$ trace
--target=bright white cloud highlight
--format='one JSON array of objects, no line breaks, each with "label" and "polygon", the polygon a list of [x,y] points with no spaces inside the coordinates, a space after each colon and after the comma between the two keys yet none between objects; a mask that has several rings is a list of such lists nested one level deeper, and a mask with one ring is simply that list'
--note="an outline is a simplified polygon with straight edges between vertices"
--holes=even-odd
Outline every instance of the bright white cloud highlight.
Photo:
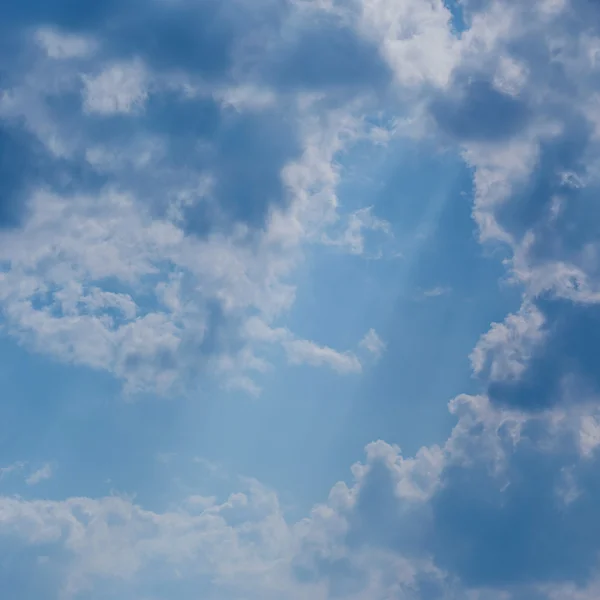
[{"label": "bright white cloud highlight", "polygon": [[442,0],[361,0],[360,28],[379,43],[380,51],[390,65],[398,82],[402,85],[413,87],[431,84],[435,86],[444,87],[448,85],[453,71],[460,61],[460,43],[450,30],[451,14]]},{"label": "bright white cloud highlight", "polygon": [[470,357],[474,373],[479,375],[488,363],[492,380],[500,380],[516,378],[523,372],[534,350],[543,340],[545,336],[543,328],[545,320],[541,312],[534,305],[523,305],[518,313],[508,315],[503,323],[493,323],[489,331],[480,338]]},{"label": "bright white cloud highlight", "polygon": [[328,366],[341,373],[361,372],[362,368],[361,363],[355,355],[351,353],[340,353],[328,347],[322,346],[307,340],[292,340],[282,343],[291,364],[306,364],[314,366]]}]

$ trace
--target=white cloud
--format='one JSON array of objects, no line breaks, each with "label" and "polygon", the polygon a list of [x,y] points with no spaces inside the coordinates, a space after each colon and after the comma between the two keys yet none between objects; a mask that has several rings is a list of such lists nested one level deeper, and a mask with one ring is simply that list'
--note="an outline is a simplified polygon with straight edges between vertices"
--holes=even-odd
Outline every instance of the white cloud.
[{"label": "white cloud", "polygon": [[251,396],[257,397],[261,395],[262,389],[252,378],[244,375],[234,375],[225,379],[224,388],[231,391],[239,391],[244,392]]},{"label": "white cloud", "polygon": [[273,107],[276,103],[277,97],[273,90],[249,85],[242,85],[234,87],[230,87],[213,92],[214,96],[221,102],[224,107],[233,109],[239,111],[262,111]]},{"label": "white cloud", "polygon": [[41,28],[36,31],[35,36],[36,41],[44,50],[51,59],[66,59],[87,57],[94,53],[97,47],[96,42],[92,39],[86,37],[63,33],[51,28]]},{"label": "white cloud", "polygon": [[148,74],[144,65],[139,61],[112,64],[95,76],[84,76],[84,110],[90,113],[97,113],[105,115],[116,113],[129,113],[143,108],[148,92]]},{"label": "white cloud", "polygon": [[50,479],[53,475],[53,468],[51,464],[47,463],[39,469],[30,474],[25,480],[27,484],[31,486],[36,485],[41,482],[45,480]]},{"label": "white cloud", "polygon": [[[561,523],[569,524],[567,538],[590,542],[597,502],[591,502],[591,519],[576,521],[590,471],[577,472],[582,456],[588,469],[598,443],[598,414],[588,407],[547,410],[533,416],[499,409],[484,396],[458,396],[450,407],[458,422],[446,444],[422,448],[412,459],[403,457],[398,447],[380,441],[368,445],[366,463],[353,466],[354,482],[335,484],[328,500],[299,523],[287,524],[276,496],[256,483],[222,501],[192,494],[172,510],[153,512],[122,498],[70,498],[59,502],[0,497],[0,529],[31,544],[59,544],[67,561],[64,591],[74,595],[107,579],[134,586],[137,577],[208,579],[219,589],[214,596],[256,599],[325,600],[342,595],[347,600],[423,600],[423,580],[442,597],[499,600],[543,594],[549,598],[597,598],[597,585],[593,580],[587,589],[536,581],[535,590],[518,585],[475,587],[460,583],[461,574],[434,565],[449,523],[435,509],[460,512],[449,544],[453,560],[473,548],[490,549],[490,535],[471,521],[513,524],[510,511],[524,501],[527,518],[514,519],[545,544],[532,547],[539,565],[539,551],[565,549]],[[212,325],[209,307],[218,305],[240,350],[220,349],[210,366],[225,378],[225,385],[259,393],[249,374],[270,368],[258,351],[267,346],[281,346],[291,363],[327,366],[345,374],[362,370],[358,356],[298,337],[279,322],[294,300],[293,269],[301,259],[303,244],[332,239],[355,254],[363,254],[365,229],[385,229],[366,209],[342,217],[336,192],[342,173],[335,156],[365,135],[359,107],[324,110],[318,93],[295,100],[303,151],[280,172],[289,201],[271,210],[264,229],[251,233],[245,225],[199,237],[187,234],[180,219],[188,187],[173,191],[173,210],[161,219],[152,214],[143,194],[123,191],[121,180],[99,193],[59,194],[39,189],[33,193],[22,228],[0,234],[0,298],[8,331],[23,343],[66,360],[113,372],[131,389],[167,389],[189,371],[198,369],[197,353]],[[485,7],[459,41],[449,30],[450,13],[441,0],[361,0],[357,28],[376,42],[401,85],[418,94],[444,94],[456,76],[482,76],[504,94],[529,101],[531,117],[515,132],[495,131],[496,138],[456,141],[474,175],[474,215],[482,239],[508,244],[514,278],[526,287],[523,307],[483,335],[470,357],[476,374],[489,366],[491,380],[517,379],[544,341],[545,321],[535,299],[546,292],[577,302],[596,303],[600,298],[592,247],[574,256],[539,256],[534,252],[543,232],[511,227],[509,216],[516,193],[525,190],[546,146],[565,133],[565,122],[546,108],[573,105],[573,122],[583,115],[593,121],[589,89],[595,53],[584,43],[585,61],[580,60],[580,35],[538,35],[568,4],[555,0],[526,3],[474,2]],[[141,63],[116,63],[97,75],[84,75],[86,110],[103,114],[134,112],[143,106],[152,76]],[[114,173],[126,153],[57,138],[46,113],[21,92],[2,95],[2,115],[27,114],[27,125],[58,157],[84,149],[89,163]],[[564,99],[543,80],[544,67],[514,56],[519,46],[552,49],[552,60],[565,66],[573,91]],[[273,107],[271,95],[243,85],[213,92],[222,104],[241,111]],[[79,56],[83,47],[52,38],[49,57]],[[559,528],[550,520],[556,499],[541,486],[558,480],[562,501]],[[160,151],[122,161],[151,174]],[[376,354],[384,348],[372,329],[358,345]],[[355,577],[349,588],[335,588],[331,582],[347,570]],[[522,543],[493,547],[500,553],[517,546],[520,557],[528,554]],[[30,476],[31,484],[52,473],[48,465]],[[435,551],[428,551],[421,532],[433,536]],[[561,211],[553,210],[547,224],[560,225]],[[379,501],[390,479],[389,504]],[[503,537],[520,528],[503,526]],[[336,237],[331,229],[342,224],[342,236]],[[409,537],[416,523],[418,545]],[[576,556],[576,543],[564,550]],[[569,451],[578,444],[580,457]]]},{"label": "white cloud", "polygon": [[[290,364],[297,365],[327,366],[340,373],[349,373],[360,372],[362,368],[361,362],[355,354],[349,351],[341,352],[327,346],[323,346],[309,340],[296,338],[291,331],[285,328],[273,328],[257,317],[252,317],[246,321],[243,327],[244,336],[248,339],[256,342],[270,344],[278,344],[282,346]],[[365,347],[365,339],[372,344],[372,353],[380,349],[378,345],[382,344],[373,329],[359,345]]]},{"label": "white cloud", "polygon": [[431,493],[429,479],[434,479],[431,467],[438,461],[425,451],[418,459],[403,461],[397,449],[378,442],[368,447],[368,464],[354,466],[356,481],[351,489],[340,483],[333,489],[328,504],[315,506],[309,518],[293,523],[286,522],[277,495],[253,480],[246,480],[246,488],[219,502],[215,497],[191,495],[171,511],[155,512],[147,510],[125,498],[70,498],[60,501],[34,500],[0,497],[0,533],[10,532],[31,546],[43,545],[52,565],[58,566],[51,547],[58,546],[61,550],[64,577],[61,592],[68,599],[101,588],[107,579],[125,590],[135,590],[135,583],[151,575],[164,583],[184,580],[210,582],[210,590],[219,595],[228,594],[258,600],[279,598],[329,600],[327,574],[303,583],[296,578],[294,566],[319,555],[326,561],[347,555],[354,567],[367,575],[366,583],[347,595],[350,600],[383,599],[393,592],[407,598],[420,568],[437,573],[425,561],[417,562],[379,550],[367,552],[358,549],[349,554],[344,549],[343,536],[348,529],[347,512],[352,511],[356,496],[368,473],[372,462],[384,460],[396,478],[399,496],[411,502],[423,502]]},{"label": "white cloud", "polygon": [[363,483],[374,463],[383,463],[392,474],[395,494],[398,499],[417,502],[422,502],[430,499],[440,484],[439,478],[446,461],[444,450],[436,445],[429,447],[422,447],[413,458],[404,458],[399,447],[380,440],[368,444],[365,449],[367,459],[365,464],[358,463],[353,466],[352,471],[360,487]]},{"label": "white cloud", "polygon": [[[164,259],[181,241],[182,232],[168,222],[155,222],[138,212],[129,196],[106,192],[98,198],[88,197],[63,198],[39,191],[31,202],[31,216],[22,231],[15,231],[0,237],[0,257],[11,267],[0,276],[0,296],[4,305],[4,313],[16,336],[44,352],[55,354],[68,361],[111,370],[133,384],[132,375],[141,385],[169,373],[153,373],[151,362],[177,351],[181,338],[181,327],[165,312],[141,311],[133,296],[125,292],[112,292],[99,287],[110,276],[130,287],[156,272],[156,262]],[[42,302],[42,308],[34,308],[33,298]]]},{"label": "white cloud", "polygon": [[346,352],[342,353],[326,346],[321,346],[309,340],[300,340],[296,339],[283,342],[283,347],[291,364],[305,364],[313,366],[327,366],[340,373],[357,373],[362,370],[362,366],[358,358],[352,352]]},{"label": "white cloud", "polygon": [[[404,458],[398,447],[379,441],[367,445],[365,461],[352,466],[352,483],[335,483],[326,502],[315,505],[306,517],[295,522],[288,521],[276,494],[251,478],[242,480],[243,488],[221,500],[213,496],[193,494],[182,499],[176,506],[161,512],[148,510],[127,498],[118,497],[33,500],[0,496],[0,532],[34,548],[41,546],[59,577],[63,597],[76,598],[91,592],[101,595],[108,581],[112,591],[135,597],[138,584],[153,582],[165,589],[180,582],[201,585],[206,597],[242,597],[254,600],[289,598],[296,600],[332,600],[337,585],[343,585],[347,600],[422,600],[430,589],[437,589],[449,598],[515,600],[528,592],[527,585],[494,583],[479,594],[479,588],[460,583],[457,574],[437,566],[435,560],[446,543],[444,528],[462,524],[449,522],[457,508],[450,502],[448,514],[436,511],[456,473],[472,473],[475,480],[461,479],[461,495],[469,506],[478,506],[489,517],[515,509],[509,486],[536,486],[535,478],[523,478],[519,456],[521,446],[542,461],[553,461],[562,447],[577,436],[577,414],[548,412],[527,417],[519,413],[498,410],[484,397],[460,396],[450,404],[459,421],[444,446],[422,447],[414,457]],[[582,487],[577,460],[565,469],[559,461],[553,481],[568,487],[555,489],[569,501],[558,508],[566,519],[574,519],[581,496],[570,493]],[[475,542],[468,527],[452,538],[452,548]],[[563,588],[540,580],[535,586],[548,586],[541,599],[563,598],[557,593]],[[390,545],[388,534],[397,530],[405,533],[398,546]],[[506,500],[499,506],[479,499],[498,495]],[[526,424],[537,423],[532,437],[528,437]],[[560,533],[548,538],[549,543],[560,543]],[[555,500],[550,497],[542,509],[549,511]],[[534,526],[545,527],[545,520]]]},{"label": "white cloud", "polygon": [[[559,191],[553,195],[545,214],[528,225],[532,228],[524,232],[507,216],[513,208],[519,214],[517,204],[542,203],[549,199],[531,196],[534,173],[545,178],[552,184],[562,179],[563,188],[586,188],[597,169],[597,140],[585,136],[572,142],[581,150],[576,173],[560,159],[552,168],[540,161],[549,147],[563,143],[570,135],[581,136],[581,132],[572,132],[572,123],[585,118],[594,128],[597,87],[595,59],[597,40],[586,28],[587,11],[573,11],[571,3],[561,0],[539,0],[531,3],[488,2],[480,7],[465,7],[470,15],[470,27],[460,39],[463,50],[461,69],[475,77],[490,80],[499,91],[516,99],[516,106],[526,117],[516,130],[484,140],[459,139],[467,164],[474,169],[475,202],[473,212],[482,240],[505,243],[514,256],[510,262],[515,280],[524,285],[529,299],[548,293],[555,296],[587,304],[600,302],[595,243],[579,248],[559,248],[565,236],[565,200]],[[561,70],[565,79],[559,82],[550,73],[549,68]],[[540,247],[545,247],[547,252],[538,255]],[[546,170],[553,168],[559,172],[553,174]],[[565,169],[570,173],[565,179]]]},{"label": "white cloud", "polygon": [[372,354],[377,358],[381,356],[385,350],[386,346],[385,342],[383,341],[374,329],[370,329],[365,335],[359,344],[360,347],[363,348]]},{"label": "white cloud", "polygon": [[474,169],[474,197],[473,215],[479,230],[481,242],[498,241],[512,245],[514,241],[511,234],[497,221],[496,214],[510,199],[527,181],[538,161],[540,143],[546,139],[550,139],[559,133],[560,129],[556,124],[547,124],[502,141],[492,144],[481,142],[469,142],[464,144],[463,157],[467,164]]},{"label": "white cloud", "polygon": [[[238,325],[256,312],[267,324],[284,314],[295,301],[293,274],[307,244],[321,244],[343,232],[339,243],[353,253],[365,253],[365,231],[389,235],[389,225],[364,208],[344,216],[336,194],[341,175],[336,157],[355,142],[368,140],[371,132],[362,118],[362,100],[325,109],[320,96],[303,93],[292,96],[287,119],[297,124],[301,153],[280,170],[286,197],[272,207],[263,231],[251,231],[243,225],[202,238],[187,234],[182,215],[194,202],[218,202],[213,173],[193,173],[168,163],[168,139],[140,132],[127,141],[87,139],[86,115],[56,114],[48,109],[47,98],[63,89],[74,93],[83,80],[83,112],[109,115],[116,112],[135,116],[156,89],[168,89],[184,96],[214,97],[224,109],[263,110],[277,103],[276,91],[245,80],[234,84],[208,83],[188,73],[155,73],[140,59],[94,65],[42,60],[2,97],[2,116],[17,117],[57,155],[81,159],[110,179],[110,186],[94,192],[56,193],[44,188],[31,189],[22,229],[0,233],[0,302],[8,331],[25,345],[67,361],[113,372],[130,391],[153,389],[163,392],[182,382],[194,362],[193,353],[210,332],[209,307],[217,305],[223,312],[232,343],[239,334]],[[259,393],[251,372],[264,372],[269,365],[249,347],[238,352],[212,356],[214,372],[224,373],[225,386]],[[298,339],[294,335],[287,352],[291,361],[333,366],[341,372],[361,370],[355,355]],[[35,34],[54,57],[84,55],[83,40],[45,27]],[[144,190],[131,185],[132,176],[141,178],[170,205],[166,215],[157,218]]]},{"label": "white cloud", "polygon": [[600,421],[593,415],[584,415],[581,419],[580,433],[579,440],[580,449],[583,455],[587,457],[591,457],[596,448],[600,445]]},{"label": "white cloud", "polygon": [[[29,209],[21,228],[0,234],[0,259],[5,267],[0,274],[0,299],[8,331],[26,346],[68,361],[110,371],[125,382],[128,392],[154,389],[162,393],[184,384],[187,375],[196,370],[194,354],[211,328],[209,306],[215,302],[222,308],[233,338],[240,334],[236,325],[257,312],[266,323],[283,314],[294,302],[295,289],[290,277],[302,256],[303,244],[321,242],[323,230],[339,221],[336,187],[339,179],[335,159],[337,153],[362,135],[362,126],[349,109],[331,111],[322,122],[314,118],[310,102],[300,123],[305,146],[300,158],[285,165],[281,173],[290,199],[285,207],[271,210],[264,232],[251,237],[243,225],[226,234],[216,231],[204,238],[186,234],[180,213],[185,199],[212,193],[205,174],[179,181],[176,172],[169,174],[170,187],[164,191],[172,207],[162,219],[153,215],[143,197],[119,190],[120,177],[128,177],[132,167],[150,178],[156,173],[160,151],[147,160],[123,164],[123,156],[105,148],[92,162],[106,166],[115,184],[94,194],[56,194],[44,189],[35,190],[29,200]],[[213,361],[213,372],[224,374],[224,385],[257,394],[260,388],[252,379],[252,371],[264,372],[269,365],[249,348],[244,348],[236,355],[224,356],[216,352],[206,360]],[[340,372],[361,370],[357,357],[294,338],[286,351],[291,361],[331,366]],[[112,111],[111,99],[99,103]]]},{"label": "white cloud", "polygon": [[449,83],[452,73],[460,59],[460,42],[451,32],[449,26],[452,14],[441,0],[360,0],[361,11],[359,27],[365,34],[378,42],[382,56],[388,61],[398,82],[403,85],[416,87],[429,84],[445,88]]},{"label": "white cloud", "polygon": [[501,56],[499,62],[493,81],[494,86],[500,91],[513,96],[518,95],[525,85],[528,77],[527,67],[515,60],[505,56]]},{"label": "white cloud", "polygon": [[[367,249],[365,232],[376,232],[379,241],[383,238],[393,238],[390,223],[373,215],[373,207],[365,207],[349,214],[343,221],[342,230],[338,235],[324,234],[323,239],[323,243],[341,248],[346,250],[350,253],[356,255],[364,255]],[[370,253],[368,258],[379,258],[383,256],[383,252],[379,249],[376,254]]]},{"label": "white cloud", "polygon": [[423,291],[423,296],[430,298],[438,297],[450,293],[451,289],[447,287],[438,286],[433,288],[427,289]]},{"label": "white cloud", "polygon": [[[97,578],[114,578],[127,582],[151,568],[154,560],[165,566],[158,570],[169,577],[175,572],[190,578],[208,575],[227,587],[231,585],[235,588],[257,584],[264,590],[274,592],[285,583],[286,572],[277,564],[290,552],[293,534],[284,521],[276,496],[254,482],[245,493],[234,494],[221,504],[194,496],[186,500],[190,513],[183,506],[174,512],[156,513],[145,510],[126,499],[115,497],[97,499],[73,498],[62,501],[25,501],[5,497],[0,500],[0,530],[11,530],[31,544],[61,543],[69,556],[69,570],[61,592],[67,597],[76,596],[93,585]],[[241,525],[230,525],[230,519],[237,520]]]},{"label": "white cloud", "polygon": [[543,328],[545,321],[544,316],[533,304],[523,304],[518,313],[508,315],[503,323],[493,323],[489,331],[480,338],[470,357],[473,370],[475,374],[480,374],[488,363],[491,380],[501,380],[518,378],[525,368],[533,352],[544,339],[545,335]]},{"label": "white cloud", "polygon": [[[534,298],[550,291],[555,297],[567,299],[583,304],[595,304],[600,302],[600,282],[595,275],[595,258],[596,248],[594,244],[585,248],[578,258],[579,265],[570,260],[556,259],[552,257],[537,259],[532,256],[536,240],[536,235],[529,230],[519,244],[515,244],[513,257],[511,263],[513,277],[520,283],[525,285],[530,296]],[[586,255],[591,255],[591,261],[586,260]],[[555,218],[551,211],[550,218]]]},{"label": "white cloud", "polygon": [[243,333],[247,338],[261,342],[272,343],[278,343],[290,339],[293,335],[286,329],[281,327],[275,328],[271,327],[264,321],[258,317],[250,317],[245,323],[243,327]]},{"label": "white cloud", "polygon": [[14,463],[4,467],[0,467],[0,482],[4,478],[15,472],[22,470],[25,466],[27,464],[22,461],[18,461]]}]

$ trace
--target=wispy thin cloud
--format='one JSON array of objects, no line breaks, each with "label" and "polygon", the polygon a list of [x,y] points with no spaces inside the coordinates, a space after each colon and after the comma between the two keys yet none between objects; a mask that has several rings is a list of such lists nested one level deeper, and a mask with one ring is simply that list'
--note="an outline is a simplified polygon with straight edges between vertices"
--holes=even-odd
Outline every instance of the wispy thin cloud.
[{"label": "wispy thin cloud", "polygon": [[39,483],[43,481],[51,478],[53,474],[53,467],[48,462],[39,469],[35,471],[26,478],[26,483],[31,486]]},{"label": "wispy thin cloud", "polygon": [[451,292],[451,288],[442,286],[438,286],[433,288],[425,290],[422,293],[423,296],[427,298],[431,298],[449,294]]},{"label": "wispy thin cloud", "polygon": [[9,475],[24,468],[26,463],[22,461],[18,461],[14,463],[5,467],[0,467],[0,480]]},{"label": "wispy thin cloud", "polygon": [[378,358],[382,355],[385,350],[386,346],[385,342],[384,342],[372,327],[365,335],[359,344],[360,347],[373,355]]}]

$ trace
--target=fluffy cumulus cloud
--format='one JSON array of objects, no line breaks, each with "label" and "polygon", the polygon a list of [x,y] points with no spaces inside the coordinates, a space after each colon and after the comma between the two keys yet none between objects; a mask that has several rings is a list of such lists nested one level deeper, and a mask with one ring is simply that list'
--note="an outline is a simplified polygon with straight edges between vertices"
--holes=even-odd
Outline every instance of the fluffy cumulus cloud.
[{"label": "fluffy cumulus cloud", "polygon": [[[11,576],[17,598],[60,598],[378,600],[592,600],[600,594],[599,394],[600,276],[597,196],[600,189],[600,7],[586,0],[412,0],[172,2],[103,2],[95,9],[57,1],[11,6],[3,31],[0,109],[0,303],[4,333],[31,351],[113,374],[129,392],[183,390],[197,377],[215,377],[222,386],[260,394],[259,381],[281,357],[291,365],[329,368],[340,375],[357,376],[386,352],[386,332],[369,329],[349,347],[336,348],[326,339],[308,339],[287,320],[297,295],[297,271],[309,252],[343,252],[369,260],[386,257],[394,231],[370,200],[345,209],[338,197],[344,174],[341,157],[355,147],[376,148],[400,137],[413,147],[428,143],[460,157],[472,176],[472,216],[478,240],[506,265],[505,283],[521,293],[521,305],[483,332],[470,357],[478,394],[457,396],[448,405],[456,424],[447,440],[404,457],[399,447],[377,440],[365,447],[365,458],[304,518],[291,518],[275,492],[253,480],[241,480],[239,489],[222,498],[191,495],[166,508],[150,508],[129,497],[0,496],[0,579]],[[46,485],[54,472],[49,463],[25,476],[30,484]],[[0,481],[25,469],[22,462],[0,469]],[[382,114],[395,126],[381,128]]]}]

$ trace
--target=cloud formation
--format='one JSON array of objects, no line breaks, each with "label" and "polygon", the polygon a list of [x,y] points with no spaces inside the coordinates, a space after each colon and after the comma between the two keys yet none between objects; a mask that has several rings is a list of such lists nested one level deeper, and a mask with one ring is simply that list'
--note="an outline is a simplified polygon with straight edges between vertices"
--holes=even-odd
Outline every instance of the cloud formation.
[{"label": "cloud formation", "polygon": [[[596,349],[599,341],[598,180],[600,10],[585,0],[466,0],[458,4],[436,0],[362,0],[351,2],[236,3],[152,3],[138,19],[137,2],[108,3],[87,12],[63,1],[9,9],[14,32],[5,42],[21,57],[7,73],[0,98],[0,303],[5,331],[29,350],[114,374],[129,391],[168,392],[209,373],[225,386],[259,394],[258,376],[271,370],[273,350],[292,364],[327,368],[344,375],[362,372],[361,349],[378,358],[387,346],[372,328],[349,349],[335,350],[326,339],[304,339],[285,322],[297,296],[294,275],[308,251],[334,249],[371,259],[365,231],[389,238],[392,225],[367,204],[345,210],[339,199],[344,153],[401,138],[414,149],[426,143],[461,157],[472,176],[472,214],[479,241],[505,261],[506,283],[519,291],[521,305],[483,332],[470,357],[479,394],[460,394],[448,404],[455,423],[448,440],[422,447],[412,457],[382,440],[368,445],[349,482],[335,483],[326,502],[316,504],[305,518],[290,518],[276,492],[250,479],[224,499],[192,494],[161,510],[122,496],[46,498],[0,496],[0,550],[8,556],[17,548],[35,578],[18,578],[17,598],[193,598],[400,600],[591,600],[599,595],[598,448],[600,444],[599,380]],[[382,113],[408,125],[381,133]],[[32,485],[53,474],[48,465],[27,478]]]},{"label": "cloud formation", "polygon": [[[254,352],[239,336],[239,326],[248,316],[257,315],[271,323],[282,316],[295,300],[292,276],[306,245],[330,239],[327,230],[347,218],[338,211],[336,155],[348,145],[368,136],[369,130],[348,106],[322,110],[317,100],[299,93],[289,101],[260,80],[242,81],[233,69],[221,71],[218,81],[210,84],[192,70],[171,42],[165,49],[178,64],[154,64],[154,51],[141,45],[135,58],[122,47],[120,56],[107,55],[121,48],[103,28],[94,32],[61,23],[59,13],[34,31],[34,38],[45,54],[34,54],[22,71],[11,73],[10,85],[4,89],[0,109],[6,127],[17,128],[19,136],[33,136],[41,158],[35,181],[25,169],[28,153],[19,159],[18,135],[7,128],[6,141],[10,175],[2,202],[7,229],[0,240],[2,304],[8,330],[23,344],[66,361],[110,371],[124,382],[126,390],[168,392],[186,381],[199,359],[219,372],[226,364],[229,378],[250,381],[253,366],[263,362],[244,359]],[[286,348],[292,362],[329,365],[339,372],[360,371],[360,363],[312,342],[293,341]],[[342,248],[359,255],[366,252],[361,228],[386,229],[382,220],[361,211],[352,214]],[[184,9],[173,7],[162,18],[176,19],[169,27],[183,26]],[[158,41],[165,23],[153,21]],[[130,17],[123,7],[124,30]],[[24,31],[22,44],[31,44]],[[221,16],[227,23],[235,16]]]},{"label": "cloud formation", "polygon": [[[590,416],[582,411],[550,412],[533,417],[496,409],[485,397],[459,396],[449,406],[459,420],[445,446],[422,448],[414,458],[403,458],[399,448],[380,441],[367,446],[365,462],[354,465],[351,485],[340,482],[332,488],[327,503],[316,505],[306,519],[289,523],[276,494],[252,480],[245,480],[243,490],[223,499],[191,497],[169,512],[150,512],[125,497],[72,498],[61,501],[27,500],[5,497],[0,500],[0,529],[31,547],[37,548],[49,558],[36,567],[42,577],[49,568],[64,573],[61,583],[63,593],[76,597],[114,589],[120,594],[135,593],[184,579],[211,598],[226,594],[236,597],[349,598],[460,598],[468,594],[475,598],[568,597],[569,581],[578,585],[583,598],[592,598],[596,584],[598,537],[593,525],[598,497],[594,477],[599,436],[590,443]],[[596,429],[600,414],[595,408]]]}]

